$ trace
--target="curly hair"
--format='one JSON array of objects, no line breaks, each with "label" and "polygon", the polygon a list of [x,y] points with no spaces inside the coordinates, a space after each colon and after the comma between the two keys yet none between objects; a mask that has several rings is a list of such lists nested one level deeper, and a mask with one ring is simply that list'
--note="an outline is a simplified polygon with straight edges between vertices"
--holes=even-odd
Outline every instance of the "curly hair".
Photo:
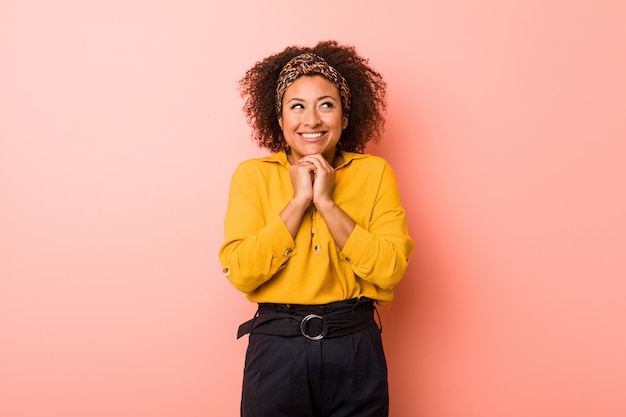
[{"label": "curly hair", "polygon": [[368,60],[360,56],[353,46],[340,45],[334,40],[320,42],[314,47],[291,46],[256,63],[239,82],[240,93],[245,102],[243,110],[252,129],[252,139],[262,148],[277,152],[288,149],[276,115],[276,84],[282,68],[294,57],[304,53],[313,53],[323,58],[343,76],[349,85],[352,98],[349,123],[343,132],[335,149],[362,153],[367,143],[379,141],[384,129],[386,106],[386,84],[380,74],[368,65]]}]

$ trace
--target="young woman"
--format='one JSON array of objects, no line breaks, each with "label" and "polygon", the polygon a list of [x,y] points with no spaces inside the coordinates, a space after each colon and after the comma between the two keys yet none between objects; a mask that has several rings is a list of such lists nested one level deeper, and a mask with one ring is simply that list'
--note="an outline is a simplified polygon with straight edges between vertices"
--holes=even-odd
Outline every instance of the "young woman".
[{"label": "young woman", "polygon": [[328,40],[313,47],[289,47],[258,62],[239,83],[245,100],[244,110],[253,129],[253,140],[273,154],[264,158],[245,161],[237,168],[232,178],[225,224],[225,241],[219,253],[224,275],[258,307],[255,317],[241,326],[238,335],[250,334],[244,369],[241,415],[245,417],[348,417],[388,417],[387,368],[378,325],[374,317],[375,303],[384,304],[392,300],[394,286],[404,275],[413,244],[408,232],[394,174],[388,163],[381,158],[363,153],[366,143],[379,140],[383,130],[386,92],[383,79],[354,48]]}]

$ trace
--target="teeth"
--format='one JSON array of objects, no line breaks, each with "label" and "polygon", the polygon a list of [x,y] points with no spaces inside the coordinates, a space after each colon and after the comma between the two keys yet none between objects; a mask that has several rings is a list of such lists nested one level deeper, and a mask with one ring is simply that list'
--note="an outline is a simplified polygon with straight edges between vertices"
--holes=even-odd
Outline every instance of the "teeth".
[{"label": "teeth", "polygon": [[320,137],[324,134],[320,132],[317,133],[302,133],[301,136],[305,138],[315,138]]}]

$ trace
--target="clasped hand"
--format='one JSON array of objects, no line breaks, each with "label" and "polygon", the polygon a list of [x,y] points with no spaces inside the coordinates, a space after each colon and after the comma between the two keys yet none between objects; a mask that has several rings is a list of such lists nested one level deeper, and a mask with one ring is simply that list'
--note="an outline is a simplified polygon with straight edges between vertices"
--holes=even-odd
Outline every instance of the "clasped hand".
[{"label": "clasped hand", "polygon": [[305,156],[294,162],[290,169],[289,173],[294,190],[294,199],[302,201],[307,200],[307,205],[312,202],[317,206],[326,202],[331,201],[335,182],[335,170],[331,164],[320,154]]}]

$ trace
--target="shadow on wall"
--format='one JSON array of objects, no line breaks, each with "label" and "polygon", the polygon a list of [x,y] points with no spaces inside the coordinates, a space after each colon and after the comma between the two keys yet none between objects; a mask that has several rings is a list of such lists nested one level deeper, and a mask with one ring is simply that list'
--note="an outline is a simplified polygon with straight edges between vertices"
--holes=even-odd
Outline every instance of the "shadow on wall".
[{"label": "shadow on wall", "polygon": [[[398,417],[411,417],[422,414],[428,390],[428,383],[423,367],[425,359],[424,341],[436,326],[434,322],[439,303],[434,283],[438,281],[436,266],[441,265],[435,252],[435,246],[430,243],[433,231],[423,204],[425,199],[423,185],[428,179],[423,177],[428,139],[415,102],[408,97],[396,95],[393,106],[404,111],[400,112],[389,112],[384,136],[380,144],[370,146],[366,151],[385,158],[392,166],[396,175],[402,201],[406,211],[409,231],[415,245],[406,274],[396,287],[394,301],[388,305],[380,307],[386,356],[388,361],[391,404],[391,415]],[[412,109],[412,113],[405,110]]]}]

